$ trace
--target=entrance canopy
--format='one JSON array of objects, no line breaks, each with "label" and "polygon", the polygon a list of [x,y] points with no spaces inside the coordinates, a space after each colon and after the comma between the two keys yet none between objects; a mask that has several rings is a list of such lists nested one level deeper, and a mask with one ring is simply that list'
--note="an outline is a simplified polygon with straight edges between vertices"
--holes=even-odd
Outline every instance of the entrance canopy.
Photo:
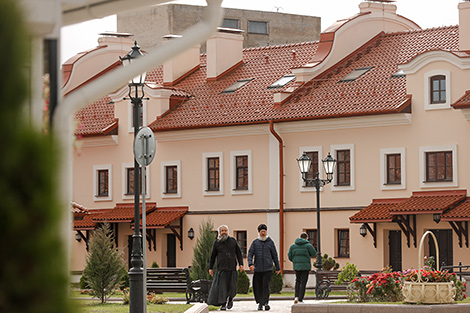
[{"label": "entrance canopy", "polygon": [[[350,223],[362,223],[371,234],[376,242],[376,223],[381,222],[396,222],[407,238],[408,247],[410,247],[410,239],[413,238],[413,243],[416,248],[416,215],[421,214],[432,214],[435,222],[445,221],[448,222],[459,238],[460,247],[462,247],[462,237],[464,237],[466,247],[469,247],[468,238],[468,221],[470,221],[470,200],[467,196],[467,190],[445,190],[441,191],[423,191],[413,192],[411,197],[407,198],[383,199],[374,199],[370,205],[350,217]],[[371,222],[373,227],[368,226]]]}]

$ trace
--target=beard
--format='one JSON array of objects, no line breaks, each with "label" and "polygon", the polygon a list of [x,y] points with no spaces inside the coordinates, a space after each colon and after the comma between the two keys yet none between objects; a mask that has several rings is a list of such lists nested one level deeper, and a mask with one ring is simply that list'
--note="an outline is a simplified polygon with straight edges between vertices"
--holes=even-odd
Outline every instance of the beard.
[{"label": "beard", "polygon": [[227,235],[219,235],[218,240],[221,242],[223,242],[227,240],[229,236]]}]

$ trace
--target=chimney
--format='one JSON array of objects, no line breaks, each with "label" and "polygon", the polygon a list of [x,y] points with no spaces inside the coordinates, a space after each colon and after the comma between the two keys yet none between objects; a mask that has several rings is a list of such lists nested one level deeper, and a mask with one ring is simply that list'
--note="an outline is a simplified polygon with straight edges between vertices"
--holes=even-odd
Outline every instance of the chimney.
[{"label": "chimney", "polygon": [[[187,50],[165,62],[163,65],[163,86],[170,87],[174,85],[189,74],[198,69],[200,64],[200,44]],[[168,35],[163,37],[166,40],[182,37],[177,35]]]},{"label": "chimney", "polygon": [[470,50],[470,2],[468,1],[458,3],[459,15],[459,50],[464,50],[462,51]]},{"label": "chimney", "polygon": [[361,13],[365,13],[370,12],[374,13],[375,12],[384,12],[394,14],[396,14],[397,8],[397,6],[393,4],[389,3],[384,3],[389,1],[381,1],[379,2],[363,2],[359,4],[360,12]]},{"label": "chimney", "polygon": [[242,63],[243,59],[243,37],[241,34],[242,30],[225,28],[219,28],[217,33],[212,37],[207,40],[207,80],[216,80],[235,67]]}]

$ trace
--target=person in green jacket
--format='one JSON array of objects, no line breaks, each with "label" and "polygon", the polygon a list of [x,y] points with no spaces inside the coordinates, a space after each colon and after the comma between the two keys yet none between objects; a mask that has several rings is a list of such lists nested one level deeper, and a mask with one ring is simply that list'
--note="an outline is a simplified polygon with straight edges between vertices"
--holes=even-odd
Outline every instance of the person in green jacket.
[{"label": "person in green jacket", "polygon": [[306,289],[306,285],[309,277],[309,273],[311,269],[311,258],[316,256],[317,253],[315,248],[309,243],[307,233],[302,232],[299,238],[296,239],[294,244],[291,245],[288,252],[288,257],[291,262],[293,262],[293,267],[296,275],[295,288],[295,298],[294,303],[303,302],[304,297]]}]

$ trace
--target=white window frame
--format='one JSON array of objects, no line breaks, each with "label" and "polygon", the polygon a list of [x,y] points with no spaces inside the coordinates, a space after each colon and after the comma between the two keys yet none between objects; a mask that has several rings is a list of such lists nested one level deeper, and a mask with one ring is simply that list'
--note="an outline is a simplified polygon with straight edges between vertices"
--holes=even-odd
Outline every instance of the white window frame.
[{"label": "white window frame", "polygon": [[[203,162],[202,167],[203,171],[202,175],[203,183],[202,182],[203,189],[202,191],[204,196],[217,196],[224,195],[224,174],[223,167],[224,169],[223,162],[223,152],[213,152],[211,153],[203,153],[202,162]],[[219,158],[219,191],[212,191],[208,190],[208,172],[207,159],[217,157]]]},{"label": "white window frame", "polygon": [[[319,165],[319,176],[322,180],[324,176],[323,164],[322,166],[321,160],[323,159],[323,151],[322,146],[305,146],[299,148],[299,158],[303,153],[304,152],[317,152],[318,154],[319,162],[318,167]],[[305,187],[304,184],[300,170],[298,170],[299,180],[299,188],[300,192],[315,192],[316,188],[313,186],[309,187]],[[323,190],[323,188],[320,189]]]},{"label": "white window frame", "polygon": [[[110,164],[106,164],[102,165],[97,165],[93,166],[93,200],[97,202],[102,201],[108,201],[112,200],[112,165]],[[108,196],[98,196],[98,171],[101,170],[108,170]]]},{"label": "white window frame", "polygon": [[[130,101],[128,104],[128,131],[129,133],[133,133],[134,132],[133,119],[133,105]],[[147,101],[142,100],[143,112],[143,126],[147,126]]]},{"label": "white window frame", "polygon": [[[176,160],[172,161],[162,161],[161,164],[161,197],[164,198],[181,198],[182,196],[182,180],[181,182],[182,172],[181,161],[179,160]],[[166,167],[168,167],[169,166],[176,166],[177,168],[177,192],[175,193],[166,193],[166,179],[167,181],[166,172]]]},{"label": "white window frame", "polygon": [[[450,71],[444,70],[434,70],[424,74],[424,110],[431,110],[450,109],[452,101],[451,100],[451,75]],[[430,80],[432,76],[442,75],[445,76],[446,82],[446,103],[431,103],[430,88],[431,88],[430,84]]]},{"label": "white window frame", "polygon": [[[241,195],[252,194],[252,187],[253,183],[252,176],[253,178],[252,161],[252,150],[245,150],[241,151],[230,151],[231,177],[231,195]],[[236,170],[236,161],[235,161],[237,156],[248,156],[248,190],[236,190],[236,177],[237,179]]]},{"label": "white window frame", "polygon": [[[123,163],[122,166],[122,199],[134,199],[134,195],[130,195],[126,194],[128,180],[127,173],[126,169],[130,168],[134,169],[134,163]],[[146,199],[150,198],[150,189],[151,191],[150,182],[150,172],[148,167],[147,166],[146,173]],[[141,185],[141,177],[139,177],[139,185]]]},{"label": "white window frame", "polygon": [[[399,148],[386,148],[380,149],[380,184],[381,190],[395,190],[406,189],[406,149],[403,147]],[[401,184],[387,184],[387,156],[393,154],[400,154],[401,164]]]},{"label": "white window frame", "polygon": [[[423,188],[431,188],[454,187],[458,187],[458,180],[457,145],[453,145],[433,146],[425,146],[419,147],[419,153],[420,187]],[[426,152],[441,152],[443,151],[452,151],[453,173],[453,180],[448,182],[426,182]]]},{"label": "white window frame", "polygon": [[335,172],[333,175],[333,179],[331,183],[331,190],[334,191],[348,191],[355,190],[355,149],[354,144],[343,144],[339,145],[331,145],[330,148],[331,154],[336,160],[336,151],[339,150],[350,150],[350,170],[351,168],[350,177],[350,185],[348,186],[337,186],[335,183],[336,173],[337,167],[335,167]]}]

